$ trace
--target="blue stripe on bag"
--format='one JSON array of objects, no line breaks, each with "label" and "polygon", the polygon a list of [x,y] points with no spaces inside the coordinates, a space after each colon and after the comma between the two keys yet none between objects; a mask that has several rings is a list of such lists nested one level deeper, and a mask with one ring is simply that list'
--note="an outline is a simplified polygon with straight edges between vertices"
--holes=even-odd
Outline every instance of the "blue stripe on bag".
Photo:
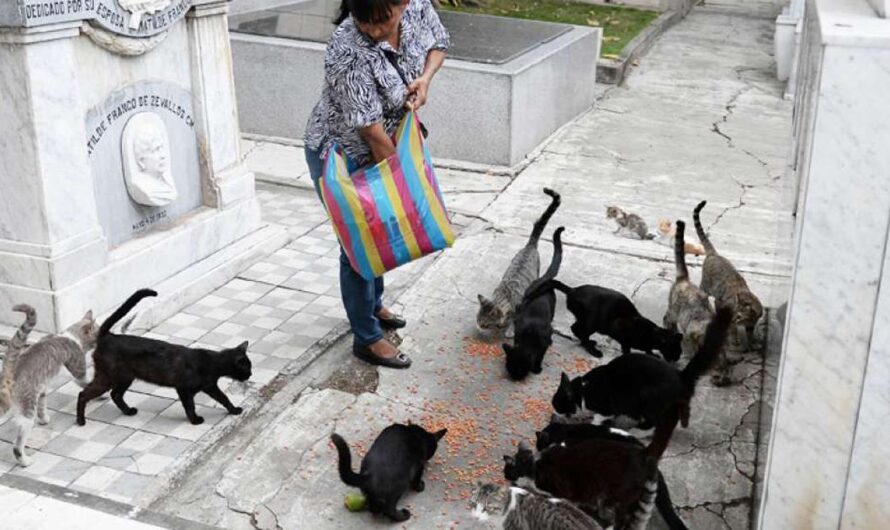
[{"label": "blue stripe on bag", "polygon": [[336,145],[330,149],[324,177],[326,186],[331,194],[332,194],[343,217],[343,223],[346,227],[350,235],[350,238],[353,243],[351,247],[359,266],[362,270],[357,272],[366,277],[373,277],[373,273],[367,256],[361,243],[361,236],[358,230],[356,221],[349,204],[346,199],[337,175],[336,164],[332,157],[336,155]]},{"label": "blue stripe on bag", "polygon": [[[429,240],[434,247],[440,249],[448,247],[446,241],[430,211],[426,196],[420,180],[426,176],[417,174],[415,163],[403,163],[402,168],[406,183],[422,223],[427,232]],[[402,137],[398,141],[399,158],[406,161],[410,161],[410,137],[411,127],[406,127]]]},{"label": "blue stripe on bag", "polygon": [[377,166],[366,170],[366,181],[374,199],[380,218],[383,222],[394,258],[399,265],[409,262],[411,258],[400,229],[397,216],[382,181],[383,176]]}]

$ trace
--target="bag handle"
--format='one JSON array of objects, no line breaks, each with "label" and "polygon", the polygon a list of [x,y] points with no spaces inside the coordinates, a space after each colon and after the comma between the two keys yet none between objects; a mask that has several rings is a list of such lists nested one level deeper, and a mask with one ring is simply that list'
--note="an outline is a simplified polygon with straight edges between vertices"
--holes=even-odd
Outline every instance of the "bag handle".
[{"label": "bag handle", "polygon": [[[395,52],[388,50],[383,50],[384,55],[388,61],[393,67],[406,87],[410,87],[410,83],[401,67],[398,65]],[[425,126],[418,118],[418,125],[419,123],[421,134],[425,140],[428,136],[428,132]],[[408,101],[409,108],[413,110],[413,106]]]}]

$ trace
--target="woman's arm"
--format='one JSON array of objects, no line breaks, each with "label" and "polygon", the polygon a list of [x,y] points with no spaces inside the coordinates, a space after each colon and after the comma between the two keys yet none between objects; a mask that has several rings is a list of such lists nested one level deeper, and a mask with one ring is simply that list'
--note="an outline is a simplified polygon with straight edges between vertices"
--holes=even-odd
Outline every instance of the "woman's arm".
[{"label": "woman's arm", "polygon": [[376,123],[358,130],[362,138],[368,145],[371,151],[372,157],[375,163],[379,163],[395,153],[396,149],[391,139],[386,133],[382,123]]},{"label": "woman's arm", "polygon": [[443,63],[446,54],[443,50],[433,49],[428,52],[427,57],[422,75],[413,81],[408,87],[409,97],[415,108],[419,108],[427,102],[429,86],[432,79]]}]

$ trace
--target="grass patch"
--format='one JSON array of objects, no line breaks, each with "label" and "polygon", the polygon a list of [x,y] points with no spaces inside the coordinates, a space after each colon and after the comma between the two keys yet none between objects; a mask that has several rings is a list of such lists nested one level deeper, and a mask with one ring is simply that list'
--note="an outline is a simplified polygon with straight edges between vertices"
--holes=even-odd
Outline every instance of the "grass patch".
[{"label": "grass patch", "polygon": [[631,40],[643,29],[659,16],[659,12],[622,7],[605,6],[549,0],[481,0],[483,5],[478,7],[464,6],[456,7],[442,2],[442,8],[446,10],[468,13],[485,14],[586,26],[603,27],[603,38],[601,56],[614,57],[618,55],[627,43]]}]

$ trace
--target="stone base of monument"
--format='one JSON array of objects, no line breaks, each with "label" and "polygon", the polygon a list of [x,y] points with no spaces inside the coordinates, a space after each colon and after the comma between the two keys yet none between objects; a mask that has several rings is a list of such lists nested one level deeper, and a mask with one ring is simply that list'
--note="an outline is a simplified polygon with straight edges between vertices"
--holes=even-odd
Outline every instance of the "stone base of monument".
[{"label": "stone base of monument", "polygon": [[[601,38],[601,29],[441,11],[440,16],[452,35],[452,49],[432,88],[429,104],[419,113],[430,132],[429,142],[434,157],[494,165],[514,166],[557,129],[592,106]],[[322,91],[325,42],[334,27],[330,22],[338,1],[314,0],[231,17],[233,60],[241,123],[244,132],[265,136],[295,139],[302,138],[308,118]]]},{"label": "stone base of monument", "polygon": [[0,325],[18,326],[22,315],[11,310],[12,305],[26,302],[38,311],[38,331],[59,331],[77,320],[88,310],[107,315],[139,287],[159,290],[160,298],[140,306],[145,324],[176,310],[225,281],[262,251],[287,241],[284,232],[263,226],[252,175],[238,150],[240,141],[227,24],[228,0],[158,0],[152,3],[121,1],[112,4],[23,0],[13,9],[0,9],[0,71],[4,72],[0,100],[0,213]]}]

